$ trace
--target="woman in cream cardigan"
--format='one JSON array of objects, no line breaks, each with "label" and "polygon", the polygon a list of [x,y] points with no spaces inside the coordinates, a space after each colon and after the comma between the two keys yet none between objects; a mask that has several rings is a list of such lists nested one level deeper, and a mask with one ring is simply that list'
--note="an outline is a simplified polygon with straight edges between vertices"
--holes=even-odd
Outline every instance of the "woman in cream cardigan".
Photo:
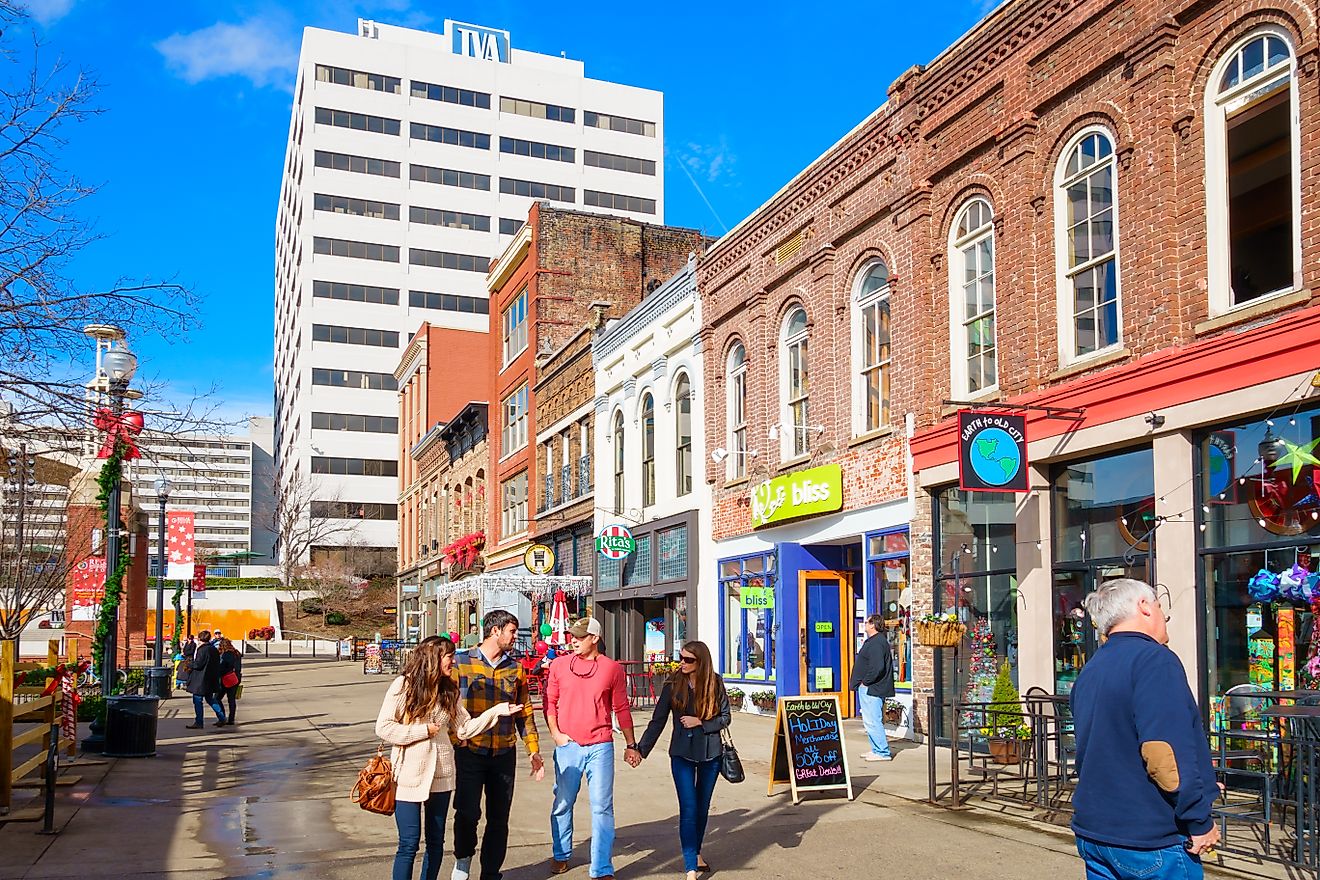
[{"label": "woman in cream cardigan", "polygon": [[452,677],[454,643],[445,637],[427,637],[411,652],[399,677],[389,687],[376,722],[376,735],[392,745],[391,760],[396,782],[396,822],[400,839],[393,865],[392,880],[410,880],[422,833],[423,811],[425,818],[425,852],[422,865],[422,880],[437,880],[443,855],[446,816],[455,781],[454,754],[450,736],[462,741],[487,730],[499,718],[522,710],[513,703],[500,703],[473,719],[463,705],[456,680]]}]

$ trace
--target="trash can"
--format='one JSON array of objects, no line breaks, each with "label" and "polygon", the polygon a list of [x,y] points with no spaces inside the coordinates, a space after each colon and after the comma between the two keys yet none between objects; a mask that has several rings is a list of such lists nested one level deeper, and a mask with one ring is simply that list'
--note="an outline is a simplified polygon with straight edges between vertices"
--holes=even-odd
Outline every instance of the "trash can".
[{"label": "trash can", "polygon": [[147,681],[146,694],[164,700],[171,697],[173,685],[173,669],[168,666],[147,668]]},{"label": "trash can", "polygon": [[156,754],[157,725],[160,700],[155,696],[118,695],[107,698],[103,754],[109,757],[150,757]]}]

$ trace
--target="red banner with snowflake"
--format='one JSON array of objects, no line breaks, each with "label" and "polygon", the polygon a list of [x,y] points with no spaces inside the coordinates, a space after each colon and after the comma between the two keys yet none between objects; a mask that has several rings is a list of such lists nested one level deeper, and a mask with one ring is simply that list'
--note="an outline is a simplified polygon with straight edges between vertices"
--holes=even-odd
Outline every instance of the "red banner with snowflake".
[{"label": "red banner with snowflake", "polygon": [[193,576],[193,567],[195,560],[194,513],[190,511],[167,512],[167,541],[166,550],[168,563],[166,578],[170,580],[190,580]]}]

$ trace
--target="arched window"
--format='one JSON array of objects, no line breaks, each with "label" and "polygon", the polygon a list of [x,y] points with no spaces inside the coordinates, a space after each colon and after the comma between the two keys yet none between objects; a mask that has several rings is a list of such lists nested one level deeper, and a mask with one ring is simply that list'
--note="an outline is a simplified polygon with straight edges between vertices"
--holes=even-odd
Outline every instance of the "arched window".
[{"label": "arched window", "polygon": [[1083,130],[1062,154],[1056,175],[1056,247],[1058,271],[1058,304],[1062,361],[1070,362],[1119,345],[1121,337],[1120,285],[1118,257],[1118,219],[1116,166],[1112,138],[1106,130],[1094,127]]},{"label": "arched window", "polygon": [[680,498],[692,492],[692,446],[691,385],[688,374],[684,373],[679,376],[675,386],[676,476],[676,493]]},{"label": "arched window", "polygon": [[863,269],[858,278],[854,297],[853,332],[853,362],[855,366],[854,399],[854,434],[863,434],[889,425],[891,343],[889,270],[883,261],[875,261]]},{"label": "arched window", "polygon": [[613,422],[612,437],[614,502],[613,507],[615,514],[621,514],[624,509],[625,471],[625,449],[624,418],[622,412],[616,412]]},{"label": "arched window", "polygon": [[729,353],[726,371],[727,380],[728,445],[727,472],[729,478],[736,479],[745,476],[747,471],[747,358],[744,346],[739,343]]},{"label": "arched window", "polygon": [[962,209],[950,233],[949,267],[951,322],[951,381],[956,395],[980,393],[997,386],[997,365],[993,212],[989,203],[983,198],[974,198]]},{"label": "arched window", "polygon": [[654,505],[656,498],[655,461],[655,420],[653,396],[648,393],[643,396],[641,408],[642,468],[641,478],[642,494],[642,507]]},{"label": "arched window", "polygon": [[1254,32],[1234,46],[1216,66],[1206,94],[1207,250],[1211,309],[1216,313],[1300,286],[1301,245],[1297,218],[1300,213],[1298,105],[1295,82],[1295,60],[1288,36],[1281,30],[1271,28]]},{"label": "arched window", "polygon": [[809,381],[807,351],[808,324],[805,310],[799,307],[792,310],[785,318],[781,339],[781,412],[782,444],[785,457],[794,457],[806,454],[809,450],[808,423]]}]

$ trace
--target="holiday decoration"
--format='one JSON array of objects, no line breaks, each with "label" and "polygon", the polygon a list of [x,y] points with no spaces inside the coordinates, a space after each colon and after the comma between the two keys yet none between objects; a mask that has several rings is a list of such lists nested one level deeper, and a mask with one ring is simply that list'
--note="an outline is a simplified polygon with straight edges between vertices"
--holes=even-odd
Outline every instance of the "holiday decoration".
[{"label": "holiday decoration", "polygon": [[991,701],[998,672],[996,660],[995,637],[988,617],[977,617],[971,628],[967,665],[967,683],[963,702],[972,703],[985,703]]},{"label": "holiday decoration", "polygon": [[112,457],[118,447],[120,459],[131,460],[139,458],[140,454],[134,439],[143,429],[144,424],[143,415],[138,412],[130,411],[117,415],[112,408],[100,407],[95,411],[93,423],[96,430],[105,434],[102,445],[97,454],[98,459],[107,459]]},{"label": "holiday decoration", "polygon": [[1279,576],[1263,568],[1248,581],[1248,591],[1252,599],[1259,602],[1270,602],[1279,595]]},{"label": "holiday decoration", "polygon": [[1278,651],[1278,670],[1279,686],[1281,690],[1293,690],[1296,685],[1296,659],[1295,655],[1296,613],[1292,607],[1283,607],[1278,610],[1277,617]]}]

